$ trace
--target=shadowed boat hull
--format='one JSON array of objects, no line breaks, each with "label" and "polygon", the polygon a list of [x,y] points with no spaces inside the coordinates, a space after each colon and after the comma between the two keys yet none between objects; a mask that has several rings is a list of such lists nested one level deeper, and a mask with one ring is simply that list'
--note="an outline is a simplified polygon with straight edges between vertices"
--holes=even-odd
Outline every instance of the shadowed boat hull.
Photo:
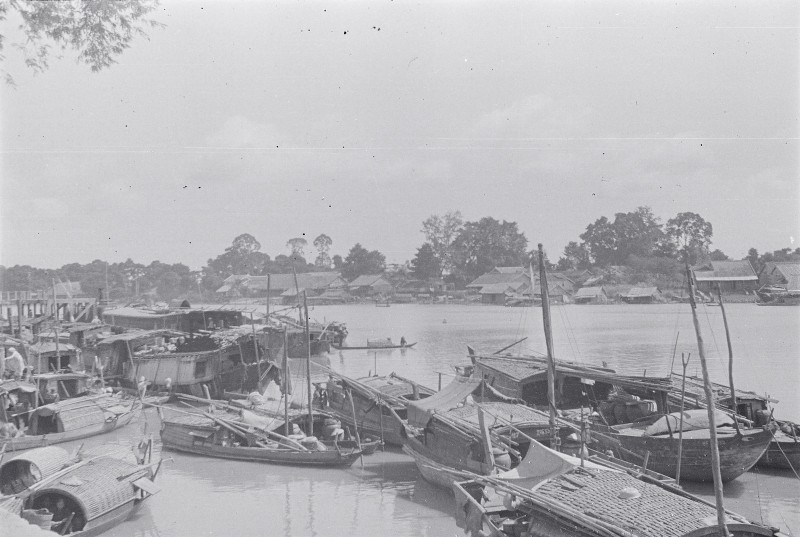
[{"label": "shadowed boat hull", "polygon": [[780,432],[776,432],[774,438],[763,455],[756,464],[761,467],[800,471],[800,441],[789,435]]},{"label": "shadowed boat hull", "polygon": [[[641,465],[645,454],[649,452],[647,469],[672,477],[676,476],[677,470],[678,436],[631,436],[609,429],[607,433],[621,444],[615,445],[601,438],[600,443],[604,449],[611,449],[618,458]],[[765,452],[772,438],[772,433],[768,430],[746,431],[743,435],[731,434],[718,434],[718,440],[722,481],[726,482],[735,479],[753,467]],[[684,436],[683,443],[680,479],[690,481],[709,482],[713,481],[710,442],[708,438],[688,438]],[[619,445],[624,449],[620,450]]]}]

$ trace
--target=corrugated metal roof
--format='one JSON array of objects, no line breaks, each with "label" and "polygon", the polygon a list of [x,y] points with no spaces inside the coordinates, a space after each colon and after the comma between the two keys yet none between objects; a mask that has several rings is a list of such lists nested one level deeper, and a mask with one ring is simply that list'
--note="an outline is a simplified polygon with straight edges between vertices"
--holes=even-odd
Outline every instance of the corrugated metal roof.
[{"label": "corrugated metal roof", "polygon": [[[323,289],[338,283],[339,287],[346,284],[338,272],[309,272],[309,273],[297,273],[297,287],[308,289]],[[271,292],[285,291],[286,289],[295,288],[294,274],[288,273],[282,274],[271,274],[269,277],[269,287]],[[268,287],[268,278],[265,274],[264,276],[250,276],[244,283],[250,290],[257,290],[266,291]],[[341,282],[335,282],[338,278]]]},{"label": "corrugated metal roof", "polygon": [[348,284],[351,287],[371,286],[378,282],[379,280],[383,278],[383,274],[363,275],[359,276]]},{"label": "corrugated metal roof", "polygon": [[579,289],[575,295],[575,298],[579,298],[584,297],[591,298],[600,296],[605,294],[603,287],[584,287]]},{"label": "corrugated metal roof", "polygon": [[492,270],[498,273],[509,274],[518,274],[523,273],[527,270],[523,267],[496,267]]},{"label": "corrugated metal roof", "polygon": [[530,282],[530,277],[526,272],[512,273],[501,273],[491,272],[480,276],[465,287],[470,288],[479,288],[488,285],[501,283]]},{"label": "corrugated metal roof", "polygon": [[657,287],[633,287],[624,295],[629,298],[644,297],[650,297],[656,295],[660,293]]},{"label": "corrugated metal roof", "polygon": [[486,285],[481,288],[479,292],[481,294],[501,294],[513,291],[512,285],[507,283],[498,283]]},{"label": "corrugated metal roof", "polygon": [[696,267],[693,270],[697,281],[750,281],[758,279],[749,261],[748,259],[735,261],[712,261]]}]

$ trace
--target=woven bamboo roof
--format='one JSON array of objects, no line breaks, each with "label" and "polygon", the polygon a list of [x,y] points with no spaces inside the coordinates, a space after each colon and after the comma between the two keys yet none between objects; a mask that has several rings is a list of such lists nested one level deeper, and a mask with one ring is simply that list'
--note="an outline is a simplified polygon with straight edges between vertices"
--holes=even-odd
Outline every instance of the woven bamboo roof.
[{"label": "woven bamboo roof", "polygon": [[[716,525],[716,512],[713,507],[700,501],[675,494],[622,472],[598,471],[585,471],[576,469],[568,473],[549,480],[536,490],[539,494],[558,501],[588,516],[622,528],[639,537],[682,537],[692,531]],[[629,488],[637,490],[640,496],[624,499],[620,498],[621,490]]]},{"label": "woven bamboo roof", "polygon": [[[129,479],[120,480],[116,478],[136,472],[137,466],[125,461],[111,457],[102,457],[91,461],[68,472],[54,483],[41,489],[37,495],[54,492],[68,495],[79,502],[85,514],[87,522],[96,518],[116,507],[135,499],[136,492],[130,481],[136,478],[136,474]],[[141,470],[139,477],[146,475],[146,470]]]}]

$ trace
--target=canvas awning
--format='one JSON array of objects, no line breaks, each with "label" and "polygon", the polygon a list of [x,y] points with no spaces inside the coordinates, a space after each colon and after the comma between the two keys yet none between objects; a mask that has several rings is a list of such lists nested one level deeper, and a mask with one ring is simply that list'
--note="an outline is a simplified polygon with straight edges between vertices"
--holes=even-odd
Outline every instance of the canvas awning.
[{"label": "canvas awning", "polygon": [[481,384],[482,380],[478,378],[462,377],[455,377],[452,382],[440,391],[429,397],[409,403],[407,414],[409,424],[416,427],[424,427],[435,413],[440,412],[444,412],[454,409],[478,388]]}]

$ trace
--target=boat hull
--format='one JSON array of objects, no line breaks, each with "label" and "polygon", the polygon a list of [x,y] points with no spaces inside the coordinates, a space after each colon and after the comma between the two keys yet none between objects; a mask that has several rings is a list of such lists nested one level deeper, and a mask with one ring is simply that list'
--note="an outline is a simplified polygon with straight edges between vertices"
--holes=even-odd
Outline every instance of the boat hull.
[{"label": "boat hull", "polygon": [[775,437],[756,465],[760,467],[800,471],[800,442],[792,437],[783,433],[775,433]]},{"label": "boat hull", "polygon": [[452,460],[443,461],[441,456],[434,453],[415,438],[409,437],[403,447],[403,452],[412,457],[420,473],[425,480],[432,484],[452,491],[455,483],[459,481],[463,481],[464,477],[452,471],[467,471],[481,475],[487,475],[490,471],[489,466],[475,461],[470,461],[465,465]]},{"label": "boat hull", "polygon": [[56,444],[90,437],[108,433],[126,425],[132,421],[135,414],[135,409],[119,416],[112,421],[108,421],[89,427],[78,430],[40,435],[25,436],[6,440],[4,442],[0,441],[0,451],[5,447],[5,452],[19,451],[48,446]]},{"label": "boat hull", "polygon": [[[603,449],[611,449],[618,458],[641,465],[645,456],[649,452],[647,469],[672,477],[676,476],[677,470],[678,436],[632,436],[616,433],[612,429],[610,436],[620,444],[601,439],[600,443]],[[718,435],[718,441],[722,481],[726,482],[735,479],[753,467],[765,452],[772,438],[772,433],[768,430],[748,431],[741,435]],[[681,480],[708,482],[713,481],[710,442],[709,438],[688,438],[684,435],[681,462]]]},{"label": "boat hull", "polygon": [[185,429],[179,426],[172,426],[168,423],[164,423],[161,433],[163,448],[171,450],[218,458],[284,465],[327,467],[349,467],[362,455],[361,451],[356,449],[343,452],[337,450],[319,451],[302,451],[287,449],[273,449],[258,447],[234,446],[224,446],[211,442],[206,442],[192,435]]}]

